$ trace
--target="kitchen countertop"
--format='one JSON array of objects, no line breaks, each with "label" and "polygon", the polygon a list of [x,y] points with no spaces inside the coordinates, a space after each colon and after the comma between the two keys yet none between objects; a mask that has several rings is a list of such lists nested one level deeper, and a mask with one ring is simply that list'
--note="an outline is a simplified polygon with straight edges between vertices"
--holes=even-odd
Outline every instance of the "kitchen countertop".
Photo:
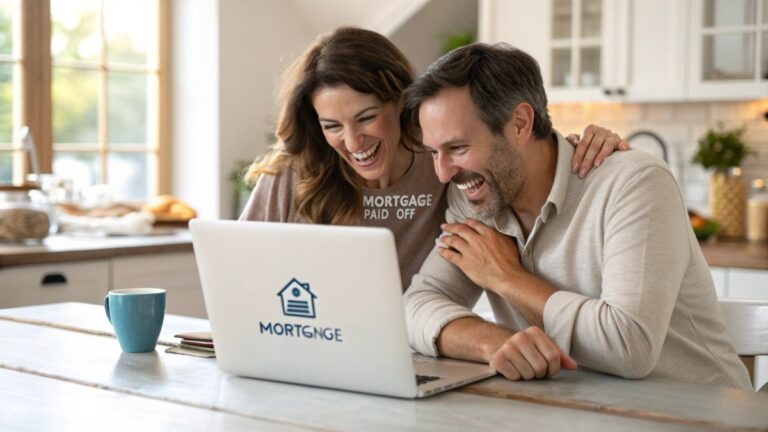
[{"label": "kitchen countertop", "polygon": [[10,243],[0,243],[0,268],[22,265],[111,258],[117,256],[140,254],[193,251],[191,237],[187,229],[164,229],[157,229],[153,235],[140,236],[94,237],[67,235],[57,235],[46,238],[41,245],[25,245]]},{"label": "kitchen countertop", "polygon": [[719,241],[707,241],[705,242],[700,242],[701,249],[709,265],[715,267],[727,267],[760,270],[768,270],[768,243],[731,242]]},{"label": "kitchen countertop", "polygon": [[[116,256],[153,253],[192,251],[191,235],[187,229],[168,230],[170,229],[157,230],[156,235],[115,237],[90,237],[63,235],[57,235],[45,239],[43,245],[23,245],[8,243],[0,243],[0,268],[18,265],[22,265],[109,258]],[[708,241],[699,243],[709,266],[739,268],[759,270],[768,270],[768,243],[729,242],[719,241]]]}]

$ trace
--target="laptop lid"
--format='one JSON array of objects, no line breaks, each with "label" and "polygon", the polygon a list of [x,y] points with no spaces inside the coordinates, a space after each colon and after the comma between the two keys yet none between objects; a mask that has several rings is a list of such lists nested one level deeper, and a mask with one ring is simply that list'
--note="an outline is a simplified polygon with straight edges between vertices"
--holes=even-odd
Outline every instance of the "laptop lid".
[{"label": "laptop lid", "polygon": [[190,227],[207,310],[215,340],[217,361],[223,371],[238,375],[401,397],[416,397],[417,389],[406,332],[398,262],[393,234],[387,229],[259,222],[213,221],[192,220]]}]

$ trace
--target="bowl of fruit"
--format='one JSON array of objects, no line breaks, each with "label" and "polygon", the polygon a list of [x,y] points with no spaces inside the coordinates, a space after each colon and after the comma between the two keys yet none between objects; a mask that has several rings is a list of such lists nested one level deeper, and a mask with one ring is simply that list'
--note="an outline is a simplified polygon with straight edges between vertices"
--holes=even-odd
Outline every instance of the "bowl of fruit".
[{"label": "bowl of fruit", "polygon": [[704,217],[693,211],[688,211],[691,225],[698,240],[705,240],[716,233],[718,229],[718,225],[716,221]]}]

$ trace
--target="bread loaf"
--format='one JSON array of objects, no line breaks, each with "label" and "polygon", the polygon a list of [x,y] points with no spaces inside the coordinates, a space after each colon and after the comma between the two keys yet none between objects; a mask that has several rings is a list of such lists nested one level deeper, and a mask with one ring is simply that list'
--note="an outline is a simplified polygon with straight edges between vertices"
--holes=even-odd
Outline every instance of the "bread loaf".
[{"label": "bread loaf", "polygon": [[169,195],[160,195],[146,203],[143,207],[142,210],[153,214],[158,221],[186,221],[195,217],[196,213],[194,209],[186,203],[179,199]]}]

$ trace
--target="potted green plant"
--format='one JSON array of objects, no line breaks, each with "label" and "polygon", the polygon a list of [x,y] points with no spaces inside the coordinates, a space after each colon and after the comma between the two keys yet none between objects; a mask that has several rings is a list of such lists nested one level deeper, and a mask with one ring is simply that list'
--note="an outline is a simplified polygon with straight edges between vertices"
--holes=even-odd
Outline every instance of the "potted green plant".
[{"label": "potted green plant", "polygon": [[691,161],[713,171],[709,183],[709,195],[712,218],[719,224],[719,235],[731,238],[743,238],[745,232],[746,186],[741,177],[741,164],[744,159],[753,153],[742,139],[745,127],[726,129],[722,123],[718,123],[717,128],[708,130],[704,136],[698,141],[698,150]]},{"label": "potted green plant", "polygon": [[474,31],[463,31],[465,32],[460,32],[445,34],[441,35],[441,53],[445,54],[457,48],[474,43],[476,39]]},{"label": "potted green plant", "polygon": [[233,187],[235,194],[235,215],[238,216],[242,211],[249,197],[254,185],[248,182],[244,177],[247,171],[252,162],[239,160],[234,170],[230,173],[229,180]]}]

